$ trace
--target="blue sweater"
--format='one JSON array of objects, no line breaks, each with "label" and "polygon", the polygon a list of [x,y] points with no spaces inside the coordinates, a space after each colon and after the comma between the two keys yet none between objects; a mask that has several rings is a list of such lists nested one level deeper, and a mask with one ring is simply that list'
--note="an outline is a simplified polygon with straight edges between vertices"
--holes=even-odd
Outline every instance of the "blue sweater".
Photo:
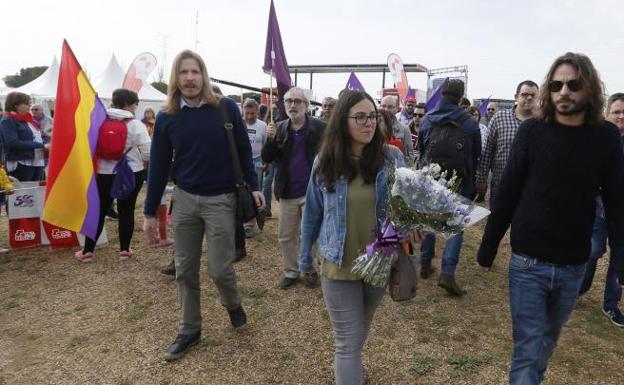
[{"label": "blue sweater", "polygon": [[[191,194],[206,196],[235,192],[236,176],[231,156],[221,107],[203,105],[197,108],[185,107],[175,114],[160,112],[156,119],[151,147],[148,180],[148,187],[144,210],[145,215],[153,216],[160,203],[163,192],[167,182],[171,165],[173,179],[179,188]],[[224,102],[233,126],[233,131],[244,177],[253,192],[258,190],[258,180],[253,166],[251,147],[246,129],[237,106],[233,100],[224,98]]]},{"label": "blue sweater", "polygon": [[5,115],[0,121],[0,135],[2,135],[3,148],[5,160],[9,161],[30,160],[35,158],[34,149],[43,148],[44,144],[33,141],[34,136],[30,128],[26,122],[18,121]]}]

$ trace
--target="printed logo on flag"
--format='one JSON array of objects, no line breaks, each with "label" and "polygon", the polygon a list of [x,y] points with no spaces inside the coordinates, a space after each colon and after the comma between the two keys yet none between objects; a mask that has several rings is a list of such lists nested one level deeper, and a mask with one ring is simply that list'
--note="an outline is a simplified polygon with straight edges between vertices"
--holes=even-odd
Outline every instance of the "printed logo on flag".
[{"label": "printed logo on flag", "polygon": [[40,221],[42,225],[44,234],[43,233],[44,238],[48,238],[41,241],[44,244],[50,243],[48,244],[53,248],[74,247],[79,245],[79,241],[77,236],[75,232],[62,228],[55,226],[44,221]]},{"label": "printed logo on flag", "polygon": [[41,244],[40,218],[21,218],[17,219],[9,219],[9,230],[10,238],[9,240],[11,248],[24,248],[38,246]]}]

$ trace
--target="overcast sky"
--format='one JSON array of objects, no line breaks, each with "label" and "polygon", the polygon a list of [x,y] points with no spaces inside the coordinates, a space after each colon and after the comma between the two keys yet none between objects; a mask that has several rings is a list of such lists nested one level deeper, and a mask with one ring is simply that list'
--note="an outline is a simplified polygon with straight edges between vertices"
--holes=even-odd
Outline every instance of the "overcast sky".
[{"label": "overcast sky", "polygon": [[[419,63],[429,68],[468,65],[468,97],[512,98],[517,83],[527,78],[541,84],[549,66],[556,57],[568,51],[585,53],[592,59],[606,85],[607,93],[624,92],[624,3],[620,0],[484,1],[408,0],[274,0],[288,63],[292,65],[315,64],[385,64],[389,53],[398,53],[405,63]],[[259,87],[268,86],[269,80],[262,70],[270,0],[194,0],[174,1],[80,0],[30,0],[15,9],[0,8],[3,32],[0,77],[16,73],[22,67],[49,65],[55,55],[60,59],[62,39],[66,38],[81,63],[92,78],[99,76],[113,52],[125,70],[139,52],[147,51],[155,54],[162,66],[164,35],[167,48],[165,65],[167,72],[175,54],[185,48],[195,49],[195,18],[198,11],[198,51],[206,61],[210,76]],[[317,73],[314,77],[314,88],[317,98],[338,93],[345,85],[349,74],[326,75]],[[367,91],[375,95],[381,86],[382,74],[357,74]],[[410,86],[426,89],[426,75],[409,74]],[[299,85],[309,87],[309,76],[299,75]],[[240,94],[240,89],[223,87],[226,93]],[[387,75],[387,86],[391,86],[391,77]]]}]

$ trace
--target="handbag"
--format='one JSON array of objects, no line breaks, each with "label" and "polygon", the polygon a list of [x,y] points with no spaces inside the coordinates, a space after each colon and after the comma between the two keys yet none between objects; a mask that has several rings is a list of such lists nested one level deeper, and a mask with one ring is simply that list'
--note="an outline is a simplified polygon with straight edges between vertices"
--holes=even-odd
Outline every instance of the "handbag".
[{"label": "handbag", "polygon": [[389,285],[389,292],[391,299],[397,302],[413,299],[416,295],[420,268],[419,257],[409,253],[408,247],[408,243],[404,242],[398,251],[398,258],[392,267]]},{"label": "handbag", "polygon": [[235,173],[236,173],[236,219],[243,222],[247,222],[257,217],[258,211],[253,195],[249,188],[248,184],[244,180],[242,171],[233,133],[233,124],[232,124],[228,113],[224,104],[220,102],[220,107],[222,111],[224,119],[224,125],[228,139],[231,154]]}]

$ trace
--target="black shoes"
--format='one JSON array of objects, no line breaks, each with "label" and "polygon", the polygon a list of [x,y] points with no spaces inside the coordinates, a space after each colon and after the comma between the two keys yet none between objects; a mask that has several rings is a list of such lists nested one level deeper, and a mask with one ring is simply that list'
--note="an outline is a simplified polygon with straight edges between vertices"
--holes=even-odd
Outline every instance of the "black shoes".
[{"label": "black shoes", "polygon": [[160,272],[161,273],[165,275],[169,275],[174,276],[176,275],[175,261],[173,259],[169,264],[161,269]]},{"label": "black shoes", "polygon": [[463,296],[467,292],[456,283],[454,275],[450,275],[441,273],[439,278],[438,285],[446,290],[449,295],[454,296]]},{"label": "black shoes", "polygon": [[430,266],[421,266],[420,277],[423,279],[427,279],[431,277],[436,270],[434,266],[428,265]]},{"label": "black shoes", "polygon": [[314,288],[318,285],[319,277],[317,272],[313,272],[308,274],[305,276],[305,283],[306,287],[310,288]]},{"label": "black shoes", "polygon": [[191,346],[196,345],[200,341],[201,335],[201,330],[191,335],[186,335],[178,334],[174,342],[170,345],[165,354],[165,361],[172,361],[180,358],[185,355],[188,350]]},{"label": "black shoes", "polygon": [[243,309],[241,305],[239,307],[233,310],[228,310],[229,318],[230,316],[231,325],[236,329],[241,329],[246,325],[247,321],[247,319],[246,314]]},{"label": "black shoes", "polygon": [[296,284],[297,280],[297,278],[284,277],[280,283],[280,285],[279,285],[281,289],[288,289],[292,287]]}]

